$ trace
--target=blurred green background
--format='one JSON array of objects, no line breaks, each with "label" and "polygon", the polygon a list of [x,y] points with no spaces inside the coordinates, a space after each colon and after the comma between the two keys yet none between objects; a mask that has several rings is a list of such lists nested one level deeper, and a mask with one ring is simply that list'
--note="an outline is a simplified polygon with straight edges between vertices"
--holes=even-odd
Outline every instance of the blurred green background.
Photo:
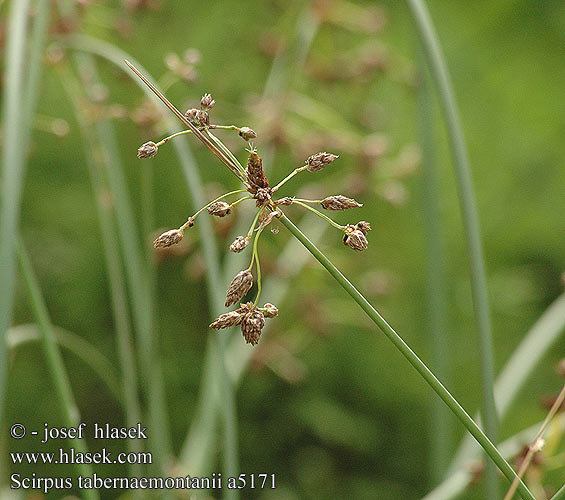
[{"label": "blurred green background", "polygon": [[[358,255],[342,245],[339,233],[329,227],[318,245],[363,292],[412,347],[433,367],[426,283],[426,247],[422,187],[418,94],[421,68],[414,26],[404,2],[284,1],[247,2],[143,1],[80,2],[77,18],[54,10],[22,201],[21,231],[40,281],[53,324],[73,332],[95,345],[119,370],[106,267],[81,135],[58,68],[73,61],[64,39],[85,34],[115,45],[142,63],[155,78],[173,82],[166,94],[182,110],[196,105],[203,93],[210,92],[216,101],[211,122],[249,126],[259,134],[254,144],[266,159],[270,180],[277,181],[315,152],[329,150],[341,158],[316,177],[296,177],[283,194],[352,195],[365,206],[335,216],[340,224],[370,220],[369,250]],[[432,391],[311,257],[292,281],[267,334],[253,350],[250,367],[236,392],[241,472],[276,473],[276,490],[244,490],[241,497],[274,500],[329,498],[380,499],[417,499],[436,485],[437,473],[430,464]],[[534,322],[563,289],[565,235],[565,105],[565,12],[561,1],[510,0],[428,2],[451,71],[470,152],[487,264],[497,372]],[[178,251],[157,254],[158,350],[161,359],[173,450],[178,455],[195,410],[207,340],[212,335],[202,250],[197,230],[190,230]],[[449,151],[439,109],[434,105],[435,158],[440,180],[440,217],[444,235],[448,334],[446,385],[471,414],[480,406],[479,363],[466,250]],[[88,108],[89,118],[113,116],[129,190],[139,223],[147,194],[143,192],[137,146],[164,136],[140,90],[114,66],[98,59],[101,81]],[[30,443],[11,441],[5,430],[14,421],[41,428],[44,421],[54,425],[61,420],[39,345],[27,343],[10,352],[7,403],[1,443],[4,485],[13,471],[62,475],[63,466],[38,468],[9,465],[7,451],[30,450]],[[137,229],[145,249],[158,232],[179,226],[194,212],[175,151],[168,143],[150,163],[154,184],[155,220],[150,232]],[[562,339],[532,375],[500,427],[503,439],[542,419],[547,411],[539,400],[560,390],[560,380],[552,368],[564,354]],[[76,357],[62,351],[83,421],[124,425],[123,410],[88,367]],[[206,188],[206,199],[239,186],[224,166],[191,138],[190,144]],[[260,248],[265,275],[279,284],[287,283],[277,258],[290,237],[282,225],[278,234],[265,233]],[[232,226],[251,213],[242,209],[215,225],[220,251],[227,253]],[[33,323],[23,285],[18,281],[12,324]],[[449,414],[446,432],[452,452],[465,432]],[[226,131],[222,136],[244,162],[244,141]],[[312,29],[320,21],[303,63],[301,29]],[[547,484],[554,489],[563,482],[563,467],[547,474]],[[125,467],[94,467],[101,475],[126,475]],[[0,4],[4,38],[8,1]],[[124,442],[106,442],[107,448],[123,452]],[[302,213],[293,207],[286,212],[297,222]],[[482,498],[476,486],[464,498]],[[121,492],[102,492],[102,498],[117,498]],[[268,80],[275,94],[262,96]],[[309,235],[311,220],[300,226]]]}]

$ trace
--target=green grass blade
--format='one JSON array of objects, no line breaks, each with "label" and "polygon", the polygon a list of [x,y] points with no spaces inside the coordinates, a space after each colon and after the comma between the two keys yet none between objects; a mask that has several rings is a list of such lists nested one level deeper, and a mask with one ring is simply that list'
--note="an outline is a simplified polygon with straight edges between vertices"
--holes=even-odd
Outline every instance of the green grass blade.
[{"label": "green grass blade", "polygon": [[565,500],[565,483],[559,490],[551,499],[552,500]]},{"label": "green grass blade", "polygon": [[[471,281],[474,309],[479,335],[479,350],[481,362],[482,398],[482,412],[485,431],[492,441],[496,444],[498,422],[494,397],[494,360],[491,325],[485,268],[478,216],[473,186],[469,159],[461,122],[450,78],[438,38],[424,0],[408,0],[408,4],[416,23],[417,29],[433,80],[436,86],[447,129],[454,160],[455,173],[470,262]],[[488,498],[497,498],[498,490],[496,472],[492,464],[487,463],[485,478]]]},{"label": "green grass blade", "polygon": [[[86,364],[100,379],[106,386],[109,392],[118,403],[122,404],[122,394],[117,375],[114,371],[114,366],[98,349],[86,340],[75,333],[56,326],[52,326],[53,331],[56,343],[61,347],[69,351]],[[22,324],[8,329],[7,342],[8,348],[12,350],[30,342],[42,341],[41,331],[37,324]]]},{"label": "green grass blade", "polygon": [[[444,233],[439,202],[441,198],[434,143],[434,112],[433,97],[428,76],[424,68],[421,73],[419,100],[423,174],[422,187],[422,201],[425,237],[427,246],[427,277],[426,284],[427,292],[429,328],[431,333],[430,340],[434,372],[443,382],[448,382],[448,360],[450,356],[450,347],[447,334],[447,279],[445,267]],[[437,398],[432,398],[430,412],[430,475],[433,483],[439,483],[449,463],[449,455],[451,447],[450,422],[446,409]]]},{"label": "green grass blade", "polygon": [[7,366],[5,333],[10,325],[16,272],[15,253],[16,236],[18,232],[18,223],[20,208],[20,200],[25,168],[26,146],[24,139],[25,118],[22,111],[22,92],[24,77],[24,70],[27,17],[30,0],[11,1],[8,19],[8,30],[6,46],[5,88],[3,98],[3,127],[2,182],[0,188],[0,281],[2,285],[0,291],[0,422],[2,422],[5,397]]},{"label": "green grass blade", "polygon": [[[26,253],[22,243],[18,247],[18,259],[23,279],[33,314],[41,332],[41,339],[46,358],[46,364],[54,385],[57,397],[55,399],[60,407],[65,427],[76,427],[81,423],[80,415],[73,396],[71,387],[61,354],[56,343],[56,338],[47,309],[29,258]],[[83,454],[87,453],[86,442],[82,439],[69,439],[76,451]],[[92,476],[93,471],[90,465],[78,463],[74,465],[81,476]],[[93,500],[99,499],[98,490],[88,489],[83,492],[85,498]]]},{"label": "green grass blade", "polygon": [[[216,365],[216,373],[220,376],[222,381],[220,385],[224,419],[224,444],[225,476],[233,476],[239,474],[236,411],[233,390],[225,369],[224,339],[211,338],[208,350],[209,355]],[[200,231],[207,271],[206,276],[210,303],[212,311],[216,314],[222,311],[224,288],[220,278],[219,258],[211,223],[207,218],[199,219],[198,230]],[[149,78],[148,72],[128,54],[109,44],[86,36],[77,36],[67,40],[67,44],[73,48],[95,54],[124,69],[124,59],[131,61]],[[203,195],[204,191],[201,180],[188,144],[184,138],[180,137],[173,142],[186,179],[195,208],[199,208],[204,205]],[[133,79],[151,98],[155,98],[138,78]],[[166,120],[172,133],[177,130],[176,123],[171,120]],[[229,498],[237,498],[238,494],[237,490],[229,490]]]},{"label": "green grass blade", "polygon": [[[314,244],[284,215],[280,221],[308,250],[357,303],[417,371],[479,443],[483,449],[510,482],[516,477],[515,472],[502,456],[496,447],[450,393],[422,361],[389,324],[367,300]],[[519,492],[524,500],[535,500],[533,496],[524,483],[520,481]]]},{"label": "green grass blade", "polygon": [[[104,168],[99,161],[100,156],[95,153],[99,147],[95,140],[95,136],[86,118],[80,109],[82,94],[78,80],[65,64],[59,67],[61,81],[73,106],[85,150],[85,162],[88,169],[101,232],[103,249],[105,258],[114,320],[122,379],[121,396],[125,406],[126,422],[129,428],[141,421],[141,406],[139,400],[139,386],[136,366],[134,344],[131,329],[131,323],[125,282],[119,248],[119,242],[111,205],[105,201],[109,191],[102,178]],[[139,440],[128,440],[128,450],[134,452],[141,452],[143,448]],[[142,470],[140,465],[134,463],[131,467],[132,474],[140,476]]]}]

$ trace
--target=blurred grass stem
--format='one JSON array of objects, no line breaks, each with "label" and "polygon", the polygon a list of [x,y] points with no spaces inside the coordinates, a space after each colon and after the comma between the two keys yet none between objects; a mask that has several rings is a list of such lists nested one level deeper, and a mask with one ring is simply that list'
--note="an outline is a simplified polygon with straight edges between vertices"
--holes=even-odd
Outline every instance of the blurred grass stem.
[{"label": "blurred grass stem", "polygon": [[[424,0],[407,0],[416,24],[418,32],[433,80],[437,88],[441,107],[444,115],[453,156],[461,210],[469,253],[471,273],[471,282],[475,315],[479,333],[479,349],[481,361],[482,395],[482,412],[485,431],[493,443],[497,443],[498,425],[494,394],[494,360],[491,325],[484,258],[480,234],[479,222],[471,174],[469,158],[459,114],[451,81],[440,44]],[[494,467],[487,462],[485,479],[486,483],[486,496],[493,499],[498,497],[498,483]]]},{"label": "blurred grass stem", "polygon": [[[445,266],[445,254],[443,240],[444,233],[439,203],[441,197],[439,184],[438,167],[435,156],[433,95],[428,74],[423,64],[420,70],[419,100],[420,130],[422,149],[422,202],[425,237],[427,248],[427,278],[426,283],[428,307],[428,319],[431,336],[431,347],[434,373],[444,382],[448,380],[448,360],[450,356],[450,347],[447,334],[447,293],[448,287]],[[451,445],[450,434],[450,420],[445,408],[437,398],[433,398],[430,404],[430,474],[434,484],[440,481],[448,465]],[[424,56],[420,50],[420,56]]]},{"label": "blurred grass stem", "polygon": [[[29,258],[20,240],[18,248],[18,259],[22,275],[32,312],[39,327],[48,370],[51,375],[57,397],[55,399],[59,404],[65,426],[69,428],[79,426],[81,418],[73,396],[69,379],[58,347],[48,311],[41,293],[40,288]],[[81,439],[69,439],[75,450],[84,455],[87,451],[85,441]],[[79,475],[91,477],[93,472],[90,465],[77,463],[75,466]],[[87,489],[83,491],[84,497],[91,500],[99,499],[98,491],[93,489]]]},{"label": "blurred grass stem", "polygon": [[[446,388],[442,384],[423,362],[367,300],[317,247],[310,241],[306,235],[284,215],[280,220],[287,228],[326,269],[330,274],[360,306],[369,317],[379,328],[418,372],[473,436],[488,455],[510,482],[514,480],[516,474],[494,445]],[[532,494],[520,479],[518,488],[523,500],[535,500]]]}]

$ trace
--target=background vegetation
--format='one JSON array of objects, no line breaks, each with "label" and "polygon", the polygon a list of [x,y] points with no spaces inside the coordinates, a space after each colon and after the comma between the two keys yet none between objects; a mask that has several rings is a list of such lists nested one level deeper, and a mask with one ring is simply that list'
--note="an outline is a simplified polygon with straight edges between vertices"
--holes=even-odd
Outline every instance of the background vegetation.
[{"label": "background vegetation", "polygon": [[[217,103],[212,113],[213,122],[246,125],[257,131],[256,145],[268,164],[270,178],[279,179],[320,149],[341,157],[314,180],[293,179],[303,194],[351,194],[365,205],[354,214],[338,214],[340,223],[371,220],[370,249],[359,255],[342,246],[339,235],[330,229],[318,239],[320,247],[367,296],[411,346],[434,368],[427,284],[426,221],[421,167],[420,90],[422,67],[414,25],[405,2],[362,2],[328,1],[204,2],[163,0],[159,2],[81,2],[77,11],[52,8],[43,76],[33,126],[23,193],[20,227],[53,324],[93,344],[111,364],[106,374],[117,375],[122,369],[109,287],[109,276],[87,163],[105,155],[112,169],[119,153],[132,206],[138,247],[155,262],[155,346],[165,392],[166,420],[158,423],[174,456],[179,456],[197,406],[208,339],[219,334],[207,328],[211,317],[202,241],[197,231],[188,233],[179,251],[155,254],[148,247],[156,232],[180,225],[194,211],[182,168],[173,147],[163,146],[156,158],[142,162],[134,155],[140,143],[166,135],[153,110],[126,72],[96,55],[99,84],[86,63],[74,57],[94,39],[110,43],[142,63],[154,77],[173,82],[165,94],[182,110],[197,104],[203,92],[211,92]],[[290,236],[282,225],[278,234],[266,234],[261,242],[265,274],[273,279],[273,293],[289,287],[277,304],[281,313],[257,347],[243,346],[243,339],[234,333],[232,356],[252,351],[250,364],[236,392],[240,471],[276,473],[276,491],[244,490],[242,498],[281,499],[318,498],[419,499],[439,482],[447,464],[431,452],[440,431],[451,455],[465,432],[445,410],[445,425],[438,431],[431,408],[435,396],[390,344],[310,256],[302,269],[303,249],[280,256]],[[492,313],[496,372],[500,371],[531,326],[563,290],[565,151],[564,147],[565,15],[560,1],[511,0],[456,2],[429,2],[454,83],[470,151],[485,252]],[[434,99],[429,123],[439,181],[439,204],[447,334],[443,367],[446,385],[471,414],[480,404],[479,360],[470,289],[468,262],[446,134]],[[10,349],[1,445],[4,483],[15,468],[7,462],[8,451],[30,450],[29,442],[14,442],[5,431],[15,421],[29,426],[64,425],[40,344],[28,343]],[[539,401],[558,392],[561,382],[553,367],[564,354],[561,338],[532,373],[500,425],[501,440],[543,419],[548,410]],[[63,349],[64,361],[83,421],[125,425],[124,407],[83,360]],[[209,152],[191,140],[190,145],[208,197],[236,187],[232,177]],[[91,132],[109,117],[115,124],[117,148],[98,135],[94,149],[85,148],[77,115]],[[17,281],[12,325],[35,323],[22,278]],[[250,214],[238,209],[234,215],[214,226],[223,263],[233,227]],[[563,467],[548,468],[540,481],[554,492],[564,481]],[[22,474],[63,475],[61,466],[17,468]],[[221,470],[221,440],[212,441],[214,459],[207,470]],[[137,374],[141,388],[156,375],[140,361]],[[101,476],[125,476],[126,467],[94,467]],[[74,80],[82,94],[78,114],[68,93]],[[306,218],[301,226],[306,234],[320,234],[318,223]],[[0,3],[4,42],[10,1]],[[165,471],[184,465],[165,452]],[[243,141],[225,136],[243,161]],[[473,486],[463,497],[482,498],[480,486]],[[124,452],[124,442],[104,442],[107,448]],[[102,202],[119,205],[115,191]],[[140,390],[142,408],[147,408],[147,393]],[[173,81],[170,68],[186,73]],[[118,498],[121,492],[105,493],[102,498]],[[89,449],[98,450],[100,444],[88,439]],[[133,330],[139,333],[133,305]],[[144,259],[144,272],[153,269]]]}]

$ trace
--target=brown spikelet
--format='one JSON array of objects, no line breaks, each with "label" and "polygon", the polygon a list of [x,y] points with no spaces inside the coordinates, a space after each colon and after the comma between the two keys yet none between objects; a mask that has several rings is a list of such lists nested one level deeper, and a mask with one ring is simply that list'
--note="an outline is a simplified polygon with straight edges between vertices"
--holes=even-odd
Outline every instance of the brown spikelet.
[{"label": "brown spikelet", "polygon": [[263,313],[266,318],[273,318],[277,316],[278,314],[278,308],[274,305],[270,303],[266,303],[263,307],[264,310]]},{"label": "brown spikelet", "polygon": [[324,152],[320,152],[310,156],[306,161],[307,170],[310,172],[317,172],[321,170],[338,158],[338,156],[330,153]]},{"label": "brown spikelet", "polygon": [[225,305],[227,307],[240,300],[249,291],[253,284],[253,276],[250,270],[246,269],[237,274],[233,279],[231,283],[228,288]]},{"label": "brown spikelet", "polygon": [[138,148],[137,153],[137,157],[141,159],[150,158],[156,155],[158,151],[157,145],[153,141],[149,141],[144,144]]},{"label": "brown spikelet", "polygon": [[255,131],[248,127],[241,127],[239,130],[239,136],[243,138],[246,141],[251,141],[249,140],[254,139],[258,136],[257,135]]},{"label": "brown spikelet", "polygon": [[225,313],[219,316],[213,323],[209,325],[211,328],[218,329],[222,329],[231,327],[239,325],[242,319],[242,314],[237,311],[230,311],[232,312]]},{"label": "brown spikelet", "polygon": [[262,312],[257,310],[253,310],[245,313],[241,321],[241,327],[242,333],[247,343],[254,345],[258,344],[261,334],[263,326],[264,328],[265,321],[264,316]]},{"label": "brown spikelet", "polygon": [[263,170],[262,163],[262,159],[258,155],[255,150],[251,150],[248,161],[246,172],[250,183],[258,188],[269,188],[269,182]]},{"label": "brown spikelet", "polygon": [[343,240],[344,244],[357,251],[362,251],[368,248],[368,241],[364,233],[359,229],[352,225],[348,225],[345,230],[345,234]]},{"label": "brown spikelet", "polygon": [[162,234],[154,240],[153,244],[154,248],[166,248],[171,246],[179,242],[183,239],[184,232],[178,229],[174,229],[166,232]]},{"label": "brown spikelet", "polygon": [[238,236],[232,243],[230,246],[230,251],[235,252],[233,253],[238,253],[242,251],[248,246],[249,240],[246,238],[242,236]]},{"label": "brown spikelet", "polygon": [[213,100],[210,94],[208,93],[207,93],[202,96],[200,106],[201,106],[201,110],[209,110],[213,108],[215,104],[215,100]]},{"label": "brown spikelet", "polygon": [[221,201],[214,203],[207,208],[208,214],[219,217],[224,217],[231,213],[231,207],[228,203]]},{"label": "brown spikelet", "polygon": [[336,195],[332,196],[328,196],[321,201],[321,205],[324,209],[333,211],[344,210],[351,208],[361,207],[362,205],[353,199],[346,197],[342,195]]}]

